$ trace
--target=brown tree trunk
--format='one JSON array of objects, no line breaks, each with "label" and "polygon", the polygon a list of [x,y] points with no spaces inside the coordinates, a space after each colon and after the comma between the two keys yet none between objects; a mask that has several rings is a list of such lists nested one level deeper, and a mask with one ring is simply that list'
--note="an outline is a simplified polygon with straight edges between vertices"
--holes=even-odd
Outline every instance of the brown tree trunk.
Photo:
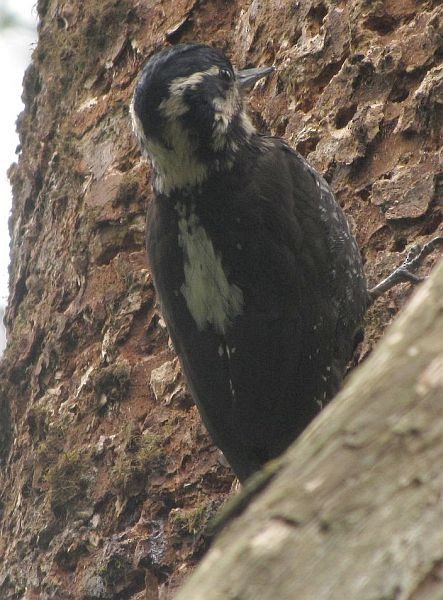
[{"label": "brown tree trunk", "polygon": [[[19,120],[22,154],[10,171],[14,192],[10,292],[6,318],[9,341],[0,366],[0,599],[156,598],[168,596],[197,562],[205,544],[198,533],[228,495],[234,478],[209,440],[184,386],[158,311],[144,252],[145,207],[150,200],[149,167],[140,159],[129,123],[128,106],[136,77],[145,59],[165,44],[199,39],[225,49],[238,66],[274,63],[279,71],[252,94],[251,109],[258,125],[288,139],[327,177],[355,227],[372,284],[401,262],[403,249],[430,238],[441,225],[442,176],[439,155],[443,109],[441,31],[443,12],[440,1],[390,0],[383,2],[320,0],[280,3],[264,3],[121,0],[59,3],[54,0],[39,0],[40,38],[24,82],[25,110]],[[377,302],[368,315],[366,340],[360,354],[365,355],[405,300],[409,286],[403,286]],[[340,429],[341,401],[327,413],[332,428]],[[409,449],[419,471],[420,444]],[[372,413],[374,430],[382,426],[383,414]],[[390,494],[387,479],[381,473],[379,483],[384,494]],[[322,432],[316,426],[305,441]],[[423,272],[428,272],[434,257],[429,257]],[[349,445],[360,442],[349,432]]]},{"label": "brown tree trunk", "polygon": [[442,262],[430,281],[426,283],[371,356],[349,379],[343,390],[284,456],[272,484],[220,538],[181,592],[176,600],[224,600],[228,598],[247,600],[308,600],[379,599],[436,600],[443,597],[443,293],[443,266]]}]

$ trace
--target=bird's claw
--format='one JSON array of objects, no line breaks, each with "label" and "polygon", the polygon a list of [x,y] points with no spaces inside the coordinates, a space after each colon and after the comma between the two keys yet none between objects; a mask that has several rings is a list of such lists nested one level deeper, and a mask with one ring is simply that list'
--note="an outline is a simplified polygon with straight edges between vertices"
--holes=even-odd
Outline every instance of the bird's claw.
[{"label": "bird's claw", "polygon": [[420,254],[422,250],[422,246],[418,244],[416,244],[410,248],[407,254],[402,266],[407,267],[414,263],[413,262]]},{"label": "bird's claw", "polygon": [[425,280],[427,278],[416,275],[403,265],[399,268],[399,274],[403,279],[404,281],[408,281],[412,283],[419,283]]},{"label": "bird's claw", "polygon": [[404,262],[387,277],[368,291],[370,305],[376,299],[394,286],[400,283],[409,282],[415,284],[420,283],[427,278],[415,275],[412,271],[418,268],[422,262],[424,258],[440,245],[443,245],[443,236],[437,236],[422,246],[418,245],[413,246],[408,252]]}]

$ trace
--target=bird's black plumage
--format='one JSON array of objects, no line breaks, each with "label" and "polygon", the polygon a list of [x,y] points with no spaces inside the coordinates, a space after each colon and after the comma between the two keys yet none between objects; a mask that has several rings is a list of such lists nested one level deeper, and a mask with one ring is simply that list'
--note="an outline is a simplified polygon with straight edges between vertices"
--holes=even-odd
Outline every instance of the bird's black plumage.
[{"label": "bird's black plumage", "polygon": [[[202,45],[181,45],[160,53],[149,60],[137,85],[132,106],[134,126],[142,147],[154,163],[156,196],[148,218],[147,247],[156,288],[167,326],[197,405],[210,434],[226,456],[239,478],[244,480],[268,460],[279,455],[305,427],[339,388],[345,367],[352,354],[355,336],[366,308],[368,297],[359,251],[344,216],[325,180],[295,151],[282,140],[257,134],[244,110],[240,89],[245,73],[235,73],[229,61],[220,52]],[[250,82],[265,72],[258,70],[249,77]]]}]

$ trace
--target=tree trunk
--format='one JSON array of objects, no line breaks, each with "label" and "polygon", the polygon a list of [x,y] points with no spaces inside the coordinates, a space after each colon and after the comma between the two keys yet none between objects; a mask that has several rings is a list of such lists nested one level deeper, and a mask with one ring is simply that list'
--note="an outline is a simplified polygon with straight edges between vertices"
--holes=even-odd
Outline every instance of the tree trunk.
[{"label": "tree trunk", "polygon": [[[275,63],[279,71],[268,81],[257,85],[251,97],[251,110],[258,126],[288,139],[327,177],[354,226],[373,284],[402,260],[402,252],[413,243],[429,240],[441,225],[442,176],[439,155],[443,109],[441,53],[441,1],[306,0],[292,3],[163,1],[117,0],[59,3],[54,0],[39,0],[39,41],[24,80],[25,111],[19,119],[21,156],[10,172],[14,195],[10,227],[12,237],[10,293],[6,317],[8,344],[0,365],[0,599],[167,598],[198,561],[206,543],[199,533],[230,492],[233,476],[207,435],[186,390],[156,305],[144,250],[144,220],[151,194],[149,167],[140,158],[129,122],[128,107],[136,78],[146,58],[168,43],[198,40],[223,48],[238,67]],[[359,353],[364,357],[405,300],[410,290],[406,284],[379,300],[368,314],[366,339]],[[418,474],[416,490],[429,489],[421,482],[422,434],[392,432],[392,438],[411,455],[403,478],[407,489],[413,463]],[[340,430],[345,401],[335,403],[301,443],[322,446],[327,431]],[[395,389],[381,412],[354,414],[372,432],[385,427],[385,415],[397,412]],[[369,473],[382,499],[391,493],[388,463],[381,460]],[[346,434],[350,462],[366,439],[358,426]],[[344,496],[339,511],[367,515],[365,500],[349,508],[350,497]],[[343,522],[324,506],[324,535]],[[428,508],[416,505],[416,527],[428,527]],[[285,519],[270,524],[270,534],[287,535]],[[400,540],[391,553],[394,564],[403,556]],[[320,581],[322,563],[311,562],[313,577]],[[400,521],[386,515],[386,533]],[[327,558],[340,566],[341,556],[333,550]],[[417,572],[404,560],[405,579]],[[343,465],[330,464],[329,472],[337,477]],[[384,385],[376,371],[370,386]],[[428,273],[435,257],[428,257],[423,273]],[[316,456],[306,468],[316,470]],[[329,487],[319,482],[320,496]]]},{"label": "tree trunk", "polygon": [[404,600],[439,599],[443,597],[443,401],[443,266],[442,262],[430,281],[426,283],[365,364],[353,373],[343,390],[281,459],[277,476],[268,488],[220,538],[176,600],[274,599],[285,600],[400,599]]}]

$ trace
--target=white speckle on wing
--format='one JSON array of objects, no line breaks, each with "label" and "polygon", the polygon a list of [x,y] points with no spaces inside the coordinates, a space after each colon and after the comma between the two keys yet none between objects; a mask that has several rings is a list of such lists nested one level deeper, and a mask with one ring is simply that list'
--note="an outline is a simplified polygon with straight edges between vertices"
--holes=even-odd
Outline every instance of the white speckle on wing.
[{"label": "white speckle on wing", "polygon": [[237,242],[236,247],[238,250],[242,250],[242,246],[239,242],[238,244]]},{"label": "white speckle on wing", "polygon": [[222,345],[223,344],[220,344],[218,350],[218,354],[221,358],[222,357],[224,353],[224,349]]},{"label": "white speckle on wing", "polygon": [[235,401],[235,398],[236,394],[234,386],[231,378],[230,377],[229,382],[231,395],[233,400]]},{"label": "white speckle on wing", "polygon": [[[185,299],[188,308],[199,330],[204,330],[208,325],[212,325],[217,333],[224,334],[227,328],[237,316],[242,313],[244,303],[242,290],[236,285],[229,282],[226,274],[223,268],[221,256],[215,252],[213,244],[206,231],[199,223],[197,216],[192,212],[187,216],[184,208],[178,205],[177,209],[180,215],[178,223],[179,231],[179,245],[183,248],[185,281],[181,288],[181,292]],[[226,349],[229,358],[228,347]]]}]

